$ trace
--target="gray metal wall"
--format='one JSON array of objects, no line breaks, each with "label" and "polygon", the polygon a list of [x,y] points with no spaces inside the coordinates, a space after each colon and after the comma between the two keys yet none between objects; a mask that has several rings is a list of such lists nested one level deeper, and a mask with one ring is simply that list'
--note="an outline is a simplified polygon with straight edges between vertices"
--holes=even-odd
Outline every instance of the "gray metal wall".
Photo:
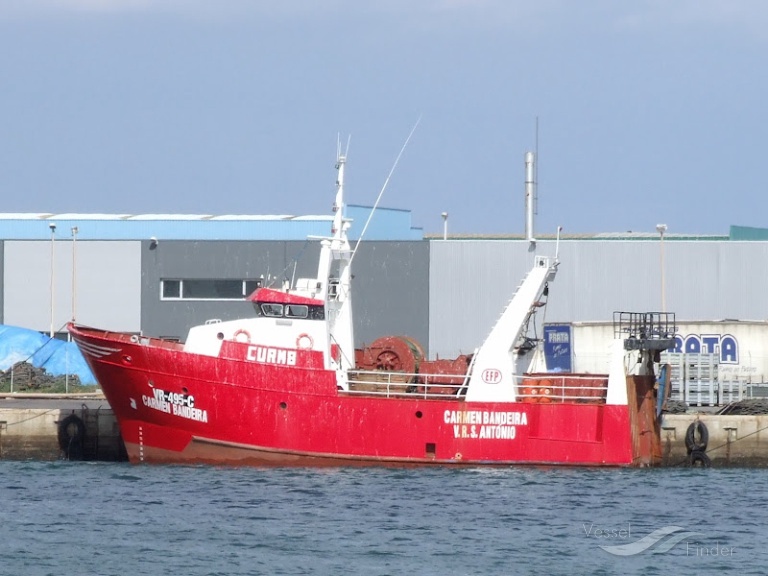
[{"label": "gray metal wall", "polygon": [[429,291],[430,323],[429,335],[430,355],[438,354],[442,357],[454,357],[462,353],[470,353],[483,341],[533,262],[533,254],[528,252],[526,243],[503,241],[447,241],[431,241]]},{"label": "gray metal wall", "polygon": [[[369,343],[383,335],[407,335],[419,340],[432,356],[448,357],[471,351],[482,342],[531,265],[534,253],[523,240],[435,240],[431,241],[375,241],[362,243],[353,263],[353,279],[356,344]],[[230,319],[253,313],[248,302],[160,301],[160,280],[178,278],[257,278],[261,275],[281,278],[294,276],[293,260],[297,258],[295,277],[314,276],[319,252],[318,242],[284,241],[162,241],[152,250],[149,241],[77,241],[76,269],[77,321],[105,328],[184,338],[189,328],[210,318]],[[567,240],[560,243],[560,270],[551,290],[545,321],[557,322],[609,321],[616,310],[640,311],[661,309],[661,253],[659,241]],[[768,242],[702,241],[664,241],[666,309],[683,321],[730,319],[762,321],[768,319],[768,300],[763,293],[768,285]],[[50,325],[50,241],[4,241],[1,253],[2,290],[2,322],[47,332]],[[72,242],[60,240],[55,242],[55,329],[62,327],[72,315]],[[535,253],[552,256],[555,250],[553,241],[539,241]]]},{"label": "gray metal wall", "polygon": [[[74,312],[79,323],[102,326],[117,330],[138,331],[141,305],[140,294],[141,273],[139,243],[118,241],[92,242],[77,242],[74,260],[72,241],[55,241],[52,267],[51,252],[51,241],[6,241],[4,246],[3,277],[3,323],[48,332],[51,324],[51,300],[54,305],[53,323],[55,332],[62,331],[73,314],[73,288],[75,293]],[[53,300],[51,292],[51,268],[54,272]],[[76,281],[73,285],[73,272]]]},{"label": "gray metal wall", "polygon": [[[444,241],[431,241],[430,276],[430,353],[451,356],[472,350],[482,342],[532,264],[532,256],[527,242],[518,240]],[[614,311],[661,311],[661,248],[659,242],[639,241],[589,241],[569,240],[561,242],[559,257],[561,262],[556,280],[552,283],[545,321],[552,322],[611,321]],[[768,299],[762,294],[768,283],[768,242],[664,241],[664,278],[666,310],[675,313],[679,320],[714,320],[719,319],[768,320]],[[536,248],[537,254],[554,255],[554,241],[539,241]]]},{"label": "gray metal wall", "polygon": [[[144,334],[185,338],[189,328],[212,318],[227,320],[253,315],[252,304],[247,302],[195,301],[160,301],[160,282],[164,279],[258,279],[260,275],[291,279],[294,275],[293,261],[296,260],[295,277],[315,277],[319,253],[318,242],[165,241],[161,241],[153,250],[148,242],[141,242],[142,261],[141,290],[142,303],[141,324]],[[358,346],[383,335],[402,334],[413,336],[428,347],[428,293],[429,243],[421,241],[401,242],[369,242],[362,244],[353,261],[353,312],[355,320],[355,339]]]},{"label": "gray metal wall", "polygon": [[429,346],[429,243],[424,241],[372,241],[361,243],[352,265],[353,308],[356,346],[371,342],[380,336],[399,335],[409,336],[420,342],[426,351]]},{"label": "gray metal wall", "polygon": [[160,301],[160,282],[164,279],[241,279],[278,278],[278,287],[283,278],[291,278],[294,273],[292,262],[296,259],[295,277],[315,276],[319,251],[318,242],[296,242],[198,241],[161,241],[153,249],[149,241],[141,242],[142,262],[141,296],[143,304],[141,314],[141,326],[145,334],[185,339],[189,328],[213,318],[228,320],[253,315],[253,305],[245,301],[226,302],[198,300],[178,301]]},{"label": "gray metal wall", "polygon": [[[666,309],[682,320],[716,320],[720,319],[761,320],[768,318],[768,300],[763,295],[763,288],[768,285],[768,269],[764,264],[768,258],[768,242],[734,242],[664,241],[664,278]],[[568,241],[562,244],[560,252],[561,267],[552,292],[550,312],[553,321],[592,321],[609,320],[614,310],[661,310],[661,258],[659,242],[633,242],[629,241],[595,242]]]}]

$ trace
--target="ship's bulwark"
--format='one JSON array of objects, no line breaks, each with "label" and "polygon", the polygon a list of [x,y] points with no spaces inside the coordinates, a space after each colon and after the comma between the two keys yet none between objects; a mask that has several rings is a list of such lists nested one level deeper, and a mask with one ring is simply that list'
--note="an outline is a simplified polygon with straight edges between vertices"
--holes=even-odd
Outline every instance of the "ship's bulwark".
[{"label": "ship's bulwark", "polygon": [[72,326],[73,335],[84,350],[101,351],[86,355],[116,414],[131,462],[155,462],[278,465],[316,465],[503,464],[632,465],[634,460],[628,405],[562,403],[484,402],[468,403],[456,396],[434,399],[357,395],[337,390],[335,374],[328,370],[294,367],[288,372],[284,367],[186,353],[176,346],[159,347],[130,341],[128,337]]}]

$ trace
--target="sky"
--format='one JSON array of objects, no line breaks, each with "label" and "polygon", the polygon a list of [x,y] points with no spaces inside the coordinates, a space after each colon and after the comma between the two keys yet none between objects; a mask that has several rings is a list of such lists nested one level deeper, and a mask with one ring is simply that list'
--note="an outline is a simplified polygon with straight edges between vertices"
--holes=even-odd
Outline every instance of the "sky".
[{"label": "sky", "polygon": [[515,234],[524,233],[524,154],[538,150],[536,233],[552,233],[561,225],[566,233],[654,232],[658,223],[667,223],[667,234],[727,234],[730,225],[768,227],[767,135],[768,129],[768,3],[763,0],[537,0],[324,0],[0,0],[0,213],[330,214],[334,193],[336,141],[349,142],[345,201],[372,206],[384,187],[380,206],[411,210],[412,225],[432,234],[443,232],[442,212],[448,212],[448,233]]}]

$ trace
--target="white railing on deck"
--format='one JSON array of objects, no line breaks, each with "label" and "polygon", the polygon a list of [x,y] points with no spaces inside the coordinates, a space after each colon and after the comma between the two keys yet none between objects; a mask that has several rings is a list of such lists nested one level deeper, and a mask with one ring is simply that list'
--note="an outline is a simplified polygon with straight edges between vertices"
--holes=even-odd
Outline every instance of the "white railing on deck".
[{"label": "white railing on deck", "polygon": [[534,402],[544,403],[553,402],[604,403],[606,397],[608,380],[607,376],[601,375],[590,375],[578,374],[559,375],[553,373],[524,376],[519,384],[518,397],[523,402]]},{"label": "white railing on deck", "polygon": [[447,398],[458,398],[461,390],[466,388],[464,375],[426,374],[378,371],[367,371],[358,370],[349,371],[349,393],[394,397]]},{"label": "white railing on deck", "polygon": [[[387,397],[401,397],[432,399],[461,399],[466,392],[466,376],[460,375],[432,374],[357,370],[349,372],[349,393]],[[517,394],[519,401],[530,403],[561,403],[566,402],[589,403],[604,403],[607,391],[607,376],[599,375],[574,375],[538,374],[534,376],[525,376],[519,379]]]}]

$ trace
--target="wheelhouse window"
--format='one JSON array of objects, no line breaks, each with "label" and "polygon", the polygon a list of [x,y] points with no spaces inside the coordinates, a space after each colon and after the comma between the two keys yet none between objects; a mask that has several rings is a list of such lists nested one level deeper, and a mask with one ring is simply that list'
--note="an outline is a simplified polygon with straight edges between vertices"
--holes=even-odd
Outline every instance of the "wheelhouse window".
[{"label": "wheelhouse window", "polygon": [[323,320],[325,317],[323,306],[317,305],[278,304],[274,303],[257,302],[255,305],[255,311],[258,316],[273,317],[283,317],[293,319],[300,319]]},{"label": "wheelhouse window", "polygon": [[271,317],[283,317],[283,304],[265,303],[260,304],[260,308],[264,316]]},{"label": "wheelhouse window", "polygon": [[304,305],[297,305],[294,304],[290,305],[285,305],[285,316],[291,318],[308,318],[308,306]]}]

